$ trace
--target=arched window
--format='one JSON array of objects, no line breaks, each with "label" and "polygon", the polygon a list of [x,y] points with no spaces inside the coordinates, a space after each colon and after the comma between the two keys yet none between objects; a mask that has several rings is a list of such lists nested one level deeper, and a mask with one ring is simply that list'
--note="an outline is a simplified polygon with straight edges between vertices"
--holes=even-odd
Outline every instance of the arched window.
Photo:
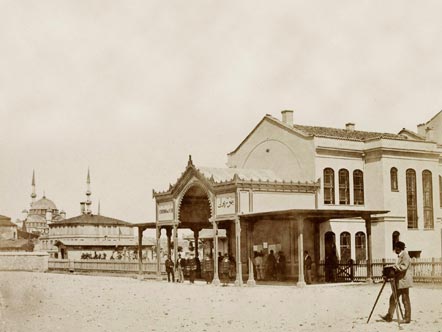
[{"label": "arched window", "polygon": [[433,229],[434,227],[433,205],[432,180],[432,174],[429,170],[425,170],[422,172],[423,194],[423,198],[424,220],[424,229]]},{"label": "arched window", "polygon": [[334,204],[335,202],[335,190],[334,177],[334,173],[333,169],[329,168],[325,168],[323,173],[324,185],[324,204]]},{"label": "arched window", "polygon": [[340,235],[340,253],[341,261],[346,262],[351,258],[351,237],[349,232],[342,232]]},{"label": "arched window", "polygon": [[366,238],[364,233],[362,232],[357,232],[355,236],[355,237],[356,261],[362,261],[366,260]]},{"label": "arched window", "polygon": [[391,187],[391,191],[398,191],[398,183],[397,168],[393,167],[392,167],[390,171],[390,177]]},{"label": "arched window", "polygon": [[339,204],[350,204],[349,183],[349,174],[348,170],[344,169],[340,169],[342,170],[339,170]]},{"label": "arched window", "polygon": [[400,239],[400,233],[398,231],[394,231],[392,235],[392,249],[394,250],[395,245]]},{"label": "arched window", "polygon": [[353,173],[353,177],[354,197],[354,204],[357,205],[363,205],[364,203],[364,189],[363,172],[360,170],[355,170]]},{"label": "arched window", "polygon": [[412,169],[408,169],[406,172],[406,185],[407,207],[407,222],[408,228],[417,229],[417,209],[416,186],[416,172]]}]

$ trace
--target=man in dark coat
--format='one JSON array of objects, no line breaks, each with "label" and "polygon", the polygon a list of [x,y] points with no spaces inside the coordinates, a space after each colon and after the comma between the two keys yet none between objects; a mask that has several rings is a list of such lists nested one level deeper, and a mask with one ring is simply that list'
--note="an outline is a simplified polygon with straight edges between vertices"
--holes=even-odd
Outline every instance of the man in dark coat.
[{"label": "man in dark coat", "polygon": [[168,282],[170,282],[172,278],[172,283],[173,282],[175,282],[174,268],[174,264],[172,260],[170,255],[168,255],[166,261],[165,260],[165,265],[167,276]]},{"label": "man in dark coat", "polygon": [[192,283],[193,284],[195,280],[197,267],[197,262],[194,254],[192,252],[187,260],[186,264],[189,271],[189,277],[190,283]]},{"label": "man in dark coat", "polygon": [[311,284],[312,280],[311,274],[312,264],[312,259],[307,250],[305,251],[304,252],[304,262],[305,276],[305,280],[306,284]]},{"label": "man in dark coat", "polygon": [[207,254],[204,259],[202,265],[205,279],[207,284],[209,284],[212,282],[213,278],[214,268],[213,259],[211,255],[209,254]]},{"label": "man in dark coat", "polygon": [[[396,272],[394,281],[396,286],[397,294],[397,301],[402,296],[402,301],[405,310],[403,323],[409,324],[411,320],[411,304],[409,296],[409,288],[412,288],[413,280],[411,264],[411,259],[407,251],[405,251],[405,245],[402,241],[397,241],[394,246],[395,253],[398,255],[396,263],[392,266]],[[392,293],[389,300],[389,306],[388,313],[384,316],[380,316],[384,321],[391,322],[393,317],[394,312],[396,308],[396,299],[393,293]]]},{"label": "man in dark coat", "polygon": [[276,279],[275,278],[276,263],[276,259],[274,255],[274,251],[272,250],[270,250],[270,252],[267,258],[266,263],[266,275],[267,279],[272,280]]}]

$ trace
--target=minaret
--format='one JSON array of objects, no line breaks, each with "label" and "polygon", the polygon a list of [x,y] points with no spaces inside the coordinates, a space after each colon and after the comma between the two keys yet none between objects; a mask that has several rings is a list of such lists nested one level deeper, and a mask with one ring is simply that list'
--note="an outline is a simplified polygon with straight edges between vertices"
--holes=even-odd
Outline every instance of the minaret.
[{"label": "minaret", "polygon": [[30,194],[32,200],[31,203],[31,207],[35,201],[36,196],[35,187],[36,187],[35,184],[35,170],[33,170],[32,181],[32,191],[31,196]]},{"label": "minaret", "polygon": [[92,203],[90,199],[91,194],[90,185],[90,171],[88,167],[87,180],[87,185],[86,198],[86,202],[85,213],[87,214],[91,214],[92,212],[90,208]]}]

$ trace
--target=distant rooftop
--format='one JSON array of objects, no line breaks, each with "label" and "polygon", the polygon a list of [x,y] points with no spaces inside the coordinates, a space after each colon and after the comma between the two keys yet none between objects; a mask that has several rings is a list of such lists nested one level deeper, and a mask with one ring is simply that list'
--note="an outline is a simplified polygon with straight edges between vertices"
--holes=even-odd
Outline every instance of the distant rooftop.
[{"label": "distant rooftop", "polygon": [[117,219],[106,217],[101,215],[83,214],[78,216],[54,222],[50,225],[71,225],[86,224],[95,225],[124,226],[131,226],[134,225],[128,222]]},{"label": "distant rooftop", "polygon": [[407,140],[407,137],[404,135],[389,133],[384,133],[365,131],[325,127],[315,126],[309,126],[294,124],[293,128],[302,132],[309,135],[320,137],[326,137],[342,139],[350,140],[363,141],[374,139],[382,139],[380,138],[392,139]]}]

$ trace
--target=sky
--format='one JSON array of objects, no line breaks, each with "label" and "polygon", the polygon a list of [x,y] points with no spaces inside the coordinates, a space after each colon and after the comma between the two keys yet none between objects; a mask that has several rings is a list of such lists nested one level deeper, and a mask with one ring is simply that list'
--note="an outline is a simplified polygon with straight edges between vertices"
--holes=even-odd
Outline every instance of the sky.
[{"label": "sky", "polygon": [[355,122],[356,129],[396,133],[405,128],[416,131],[416,125],[425,122],[442,109],[442,3],[438,1],[200,1],[158,1],[58,0],[48,1],[0,0],[0,214],[16,219],[23,217],[22,210],[29,208],[32,173],[35,169],[38,199],[44,194],[70,217],[80,214],[79,202],[85,199],[87,169],[91,172],[92,209],[95,213],[100,200],[101,214],[131,222],[155,221],[155,208],[151,190],[166,190],[185,169],[190,154],[196,166],[226,167],[227,157],[267,113],[281,119],[281,110],[294,109],[294,123],[344,128],[346,122]]}]

